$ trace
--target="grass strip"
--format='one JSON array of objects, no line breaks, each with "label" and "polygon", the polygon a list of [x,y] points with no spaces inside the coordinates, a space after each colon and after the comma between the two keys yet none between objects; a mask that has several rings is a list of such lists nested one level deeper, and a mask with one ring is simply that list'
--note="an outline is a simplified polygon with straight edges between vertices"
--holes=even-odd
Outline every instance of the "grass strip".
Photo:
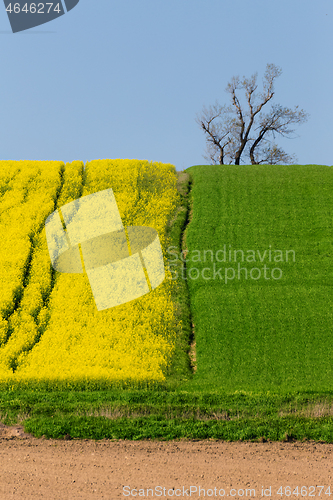
[{"label": "grass strip", "polygon": [[149,439],[164,440],[187,439],[213,439],[229,441],[244,440],[269,440],[273,441],[308,440],[313,440],[333,443],[333,417],[326,417],[315,419],[309,419],[291,416],[272,419],[242,419],[234,421],[220,421],[216,420],[202,421],[195,419],[168,419],[156,416],[142,417],[134,419],[122,418],[111,420],[104,417],[61,417],[55,416],[50,418],[34,418],[26,420],[24,424],[25,431],[33,434],[37,437],[44,437],[59,439],[63,438],[92,439],[98,440],[103,439],[125,439],[136,440]]},{"label": "grass strip", "polygon": [[47,392],[35,391],[8,391],[0,393],[0,417],[4,423],[9,425],[28,418],[58,416],[106,416],[111,419],[119,417],[131,417],[153,415],[165,418],[187,418],[228,420],[250,418],[274,418],[291,415],[302,416],[308,418],[318,418],[333,415],[333,393],[286,393],[276,394],[266,393],[256,394],[236,393],[232,394],[224,393],[193,393],[169,390],[118,390],[104,391],[51,391]]}]

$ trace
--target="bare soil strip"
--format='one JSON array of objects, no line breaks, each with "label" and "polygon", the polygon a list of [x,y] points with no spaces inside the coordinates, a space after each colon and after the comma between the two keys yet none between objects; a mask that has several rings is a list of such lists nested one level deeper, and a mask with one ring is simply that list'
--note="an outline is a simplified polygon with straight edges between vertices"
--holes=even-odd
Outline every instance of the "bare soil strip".
[{"label": "bare soil strip", "polygon": [[[315,497],[330,500],[326,490],[330,487],[333,495],[333,444],[310,442],[265,442],[261,443],[241,442],[194,441],[165,442],[147,441],[125,441],[55,440],[37,439],[25,434],[21,426],[9,427],[0,425],[0,500],[21,499],[76,500],[132,498],[162,498],[166,500],[177,498],[223,498],[222,494],[236,499],[257,497],[283,500],[289,496],[294,499]],[[292,491],[298,486],[298,494],[289,494],[288,485]],[[283,495],[277,493],[281,486]],[[266,495],[261,494],[264,487]]]}]

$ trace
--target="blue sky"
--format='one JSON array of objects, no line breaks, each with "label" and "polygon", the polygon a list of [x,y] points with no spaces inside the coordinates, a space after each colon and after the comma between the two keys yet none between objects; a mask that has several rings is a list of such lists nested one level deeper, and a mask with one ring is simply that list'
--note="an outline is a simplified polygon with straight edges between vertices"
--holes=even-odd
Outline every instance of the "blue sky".
[{"label": "blue sky", "polygon": [[297,139],[278,141],[290,154],[297,154],[299,164],[333,164],[331,149],[333,105],[332,92],[333,73],[332,54],[333,2],[329,0],[148,0],[80,0],[79,4],[67,14],[49,23],[24,32],[12,34],[4,6],[0,5],[1,80],[0,159],[26,159],[71,161],[77,159],[84,161],[106,158],[133,158],[172,163],[180,170],[196,164],[204,164],[205,138],[195,121],[196,114],[217,99],[222,104],[229,101],[225,88],[232,75],[250,76],[257,71],[260,83],[268,62],[282,67],[283,74],[276,80],[273,102],[292,107],[297,104],[311,115],[308,122],[296,128]]}]

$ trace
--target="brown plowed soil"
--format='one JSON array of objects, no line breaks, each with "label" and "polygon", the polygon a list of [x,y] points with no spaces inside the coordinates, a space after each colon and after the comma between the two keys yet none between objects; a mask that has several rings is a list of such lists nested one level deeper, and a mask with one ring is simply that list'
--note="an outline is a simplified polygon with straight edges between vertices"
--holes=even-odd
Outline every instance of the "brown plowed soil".
[{"label": "brown plowed soil", "polygon": [[329,489],[333,497],[333,444],[309,442],[266,442],[262,443],[202,441],[157,442],[149,441],[134,442],[130,441],[51,440],[34,438],[24,433],[22,427],[7,427],[0,424],[0,500],[21,499],[53,499],[57,500],[78,499],[160,498],[167,500],[178,498],[259,498],[284,500],[289,497],[295,500],[317,498],[330,500]]}]

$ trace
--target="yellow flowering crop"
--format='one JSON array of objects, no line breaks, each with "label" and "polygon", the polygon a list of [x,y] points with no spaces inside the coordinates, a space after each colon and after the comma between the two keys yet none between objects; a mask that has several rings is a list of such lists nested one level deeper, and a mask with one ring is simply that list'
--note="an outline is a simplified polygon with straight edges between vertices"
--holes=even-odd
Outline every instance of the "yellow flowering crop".
[{"label": "yellow flowering crop", "polygon": [[[17,246],[15,264],[9,259],[8,250],[0,253],[1,282],[0,351],[0,380],[9,379],[20,381],[37,380],[91,380],[111,382],[118,381],[163,381],[174,350],[176,324],[171,294],[173,282],[167,279],[150,293],[130,302],[102,311],[97,311],[87,275],[59,273],[52,269],[46,241],[44,223],[49,213],[73,200],[112,187],[124,226],[148,226],[157,230],[164,255],[167,246],[166,227],[168,219],[174,211],[178,199],[175,168],[171,165],[145,161],[119,160],[96,160],[87,164],[84,172],[82,161],[64,165],[59,162],[8,162],[7,168],[0,163],[0,212],[5,206],[5,213],[10,212],[5,220],[6,227]],[[8,190],[15,191],[5,198]]]},{"label": "yellow flowering crop", "polygon": [[27,267],[31,257],[31,252],[34,238],[41,229],[48,213],[54,209],[54,200],[61,183],[60,174],[63,167],[63,162],[10,162],[0,161],[0,183],[2,187],[2,195],[0,199],[0,230],[3,237],[0,254],[0,316],[6,319],[14,310],[23,290],[25,277],[28,271]]},{"label": "yellow flowering crop", "polygon": [[0,258],[0,314],[0,370],[9,373],[16,362],[16,356],[24,349],[31,348],[37,337],[37,327],[35,319],[43,301],[50,291],[50,276],[48,282],[45,273],[45,265],[50,275],[50,264],[44,260],[44,267],[40,261],[39,248],[41,244],[40,232],[44,225],[45,217],[54,209],[57,192],[61,187],[61,177],[64,166],[63,162],[9,162],[1,161],[0,166],[0,184],[2,188],[2,196],[0,200],[0,231],[6,236],[1,247]]}]

